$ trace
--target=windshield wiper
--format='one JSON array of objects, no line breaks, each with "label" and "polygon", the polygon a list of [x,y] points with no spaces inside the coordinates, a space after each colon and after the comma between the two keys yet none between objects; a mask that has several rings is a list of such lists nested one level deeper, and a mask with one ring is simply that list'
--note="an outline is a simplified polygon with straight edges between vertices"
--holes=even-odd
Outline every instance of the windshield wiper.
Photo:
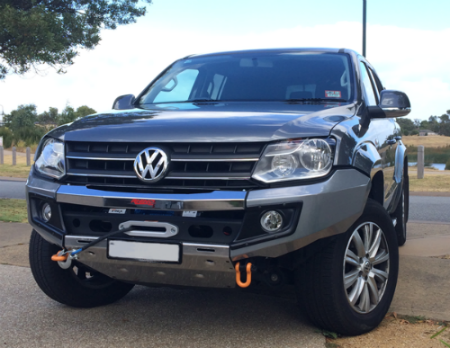
[{"label": "windshield wiper", "polygon": [[187,102],[195,103],[202,102],[217,102],[217,100],[210,99],[204,98],[201,98],[197,99],[187,100]]},{"label": "windshield wiper", "polygon": [[294,102],[313,101],[319,101],[336,102],[348,102],[348,100],[344,99],[338,99],[332,98],[334,99],[328,98],[295,98],[293,99],[286,99],[285,101],[290,102]]}]

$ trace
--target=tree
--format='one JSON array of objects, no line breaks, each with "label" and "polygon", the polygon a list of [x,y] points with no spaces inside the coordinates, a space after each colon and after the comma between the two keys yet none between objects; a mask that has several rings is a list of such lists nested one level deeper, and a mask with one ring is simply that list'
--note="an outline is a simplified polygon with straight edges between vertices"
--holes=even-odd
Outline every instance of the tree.
[{"label": "tree", "polygon": [[58,109],[53,107],[49,107],[49,110],[42,113],[38,115],[37,119],[39,123],[39,124],[44,125],[54,124],[55,125],[57,124],[59,115],[58,113]]},{"label": "tree", "polygon": [[414,126],[415,124],[416,128],[419,128],[421,125],[422,120],[420,119],[414,119]]},{"label": "tree", "polygon": [[77,117],[83,117],[89,115],[97,113],[95,112],[97,111],[85,105],[78,107],[75,113],[76,113]]},{"label": "tree", "polygon": [[35,126],[37,119],[36,107],[33,103],[28,105],[20,105],[17,109],[12,111],[8,116],[10,120],[10,128],[13,134],[13,141],[16,145],[18,141],[23,140],[26,146],[30,145],[34,143],[38,142],[44,133],[44,130]]},{"label": "tree", "polygon": [[397,121],[401,128],[402,134],[405,135],[409,135],[415,128],[415,126],[412,120],[407,118],[397,118],[396,122]]},{"label": "tree", "polygon": [[430,127],[430,125],[428,121],[424,120],[422,122],[421,120],[420,127],[420,128],[425,129],[429,129]]},{"label": "tree", "polygon": [[441,125],[440,133],[441,135],[450,136],[450,123],[445,123]]},{"label": "tree", "polygon": [[13,0],[0,0],[0,58],[4,61],[0,62],[0,80],[9,72],[22,74],[32,69],[37,70],[39,64],[47,64],[55,68],[59,73],[63,73],[67,67],[73,64],[73,60],[81,48],[92,49],[100,43],[100,29],[114,29],[118,26],[136,22],[136,18],[144,16],[146,12],[145,6],[139,6],[140,3],[151,3],[151,0]]},{"label": "tree", "polygon": [[440,116],[440,119],[442,123],[448,123],[450,122],[450,118],[448,114],[444,114]]},{"label": "tree", "polygon": [[73,107],[69,106],[66,106],[65,108],[58,119],[58,125],[60,125],[73,122],[78,117]]}]

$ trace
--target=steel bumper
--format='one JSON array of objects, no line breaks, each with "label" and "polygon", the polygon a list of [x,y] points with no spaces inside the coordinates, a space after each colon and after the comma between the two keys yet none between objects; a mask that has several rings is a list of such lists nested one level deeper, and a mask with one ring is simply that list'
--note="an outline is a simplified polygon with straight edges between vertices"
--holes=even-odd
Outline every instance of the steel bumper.
[{"label": "steel bumper", "polygon": [[[244,210],[248,208],[290,203],[302,203],[302,209],[297,227],[292,234],[257,243],[242,246],[182,243],[182,262],[178,264],[159,263],[108,259],[106,249],[106,241],[79,254],[79,261],[92,268],[109,276],[120,280],[144,284],[162,284],[188,286],[221,287],[235,287],[235,273],[232,262],[251,257],[277,257],[299,249],[319,239],[345,232],[362,213],[370,188],[370,178],[355,169],[336,170],[326,181],[312,184],[250,191],[215,191],[210,193],[190,194],[154,194],[113,192],[90,189],[83,186],[75,186],[63,185],[42,179],[31,173],[26,186],[27,199],[32,196],[41,196],[53,200],[57,203],[68,203],[101,207],[122,208],[136,208],[129,202],[133,199],[152,200],[152,209],[169,210]],[[53,230],[34,219],[29,207],[29,222],[49,242],[70,248],[78,248],[96,237],[67,235],[62,231]]]}]

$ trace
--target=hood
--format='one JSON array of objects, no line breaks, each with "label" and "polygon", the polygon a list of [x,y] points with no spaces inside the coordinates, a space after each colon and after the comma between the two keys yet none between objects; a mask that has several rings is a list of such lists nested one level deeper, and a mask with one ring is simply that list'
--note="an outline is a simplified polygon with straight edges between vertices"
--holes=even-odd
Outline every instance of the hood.
[{"label": "hood", "polygon": [[52,131],[48,135],[69,141],[128,142],[234,142],[264,142],[292,138],[299,138],[317,136],[328,136],[332,128],[338,123],[354,115],[355,111],[355,104],[324,103],[246,102],[232,103],[183,103],[158,105],[151,109],[135,109],[96,114],[82,118],[70,124],[64,125]]}]

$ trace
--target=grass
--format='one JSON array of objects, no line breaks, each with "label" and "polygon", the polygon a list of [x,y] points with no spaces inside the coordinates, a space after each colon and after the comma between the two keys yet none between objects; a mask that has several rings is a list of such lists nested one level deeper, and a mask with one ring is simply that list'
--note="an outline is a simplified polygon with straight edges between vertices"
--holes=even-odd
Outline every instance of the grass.
[{"label": "grass", "polygon": [[9,222],[28,222],[27,215],[26,200],[14,199],[0,199],[0,221]]},{"label": "grass", "polygon": [[408,321],[411,324],[416,324],[424,321],[427,319],[423,316],[419,316],[403,315],[397,315],[398,318],[401,319]]},{"label": "grass", "polygon": [[[444,326],[443,328],[431,336],[430,338],[433,339],[435,338],[444,332],[447,328],[447,326]],[[450,348],[450,344],[443,340],[439,338],[439,340],[445,347],[449,347]]]},{"label": "grass", "polygon": [[417,175],[414,173],[410,173],[410,191],[417,192],[450,192],[450,175],[443,175],[435,174],[431,175],[426,173],[425,174],[423,179],[417,179]]},{"label": "grass", "polygon": [[413,146],[417,147],[418,145],[422,145],[426,147],[424,148],[431,147],[443,147],[450,146],[450,137],[446,136],[420,136],[414,135],[416,136],[404,136],[402,137],[402,141],[405,145],[409,146]]},{"label": "grass", "polygon": [[[16,160],[16,166],[12,166],[12,155],[4,155],[4,164],[0,164],[0,176],[9,177],[23,178],[27,178],[31,168],[30,166],[26,166],[26,157],[17,155]],[[31,164],[33,161],[31,158]]]}]

